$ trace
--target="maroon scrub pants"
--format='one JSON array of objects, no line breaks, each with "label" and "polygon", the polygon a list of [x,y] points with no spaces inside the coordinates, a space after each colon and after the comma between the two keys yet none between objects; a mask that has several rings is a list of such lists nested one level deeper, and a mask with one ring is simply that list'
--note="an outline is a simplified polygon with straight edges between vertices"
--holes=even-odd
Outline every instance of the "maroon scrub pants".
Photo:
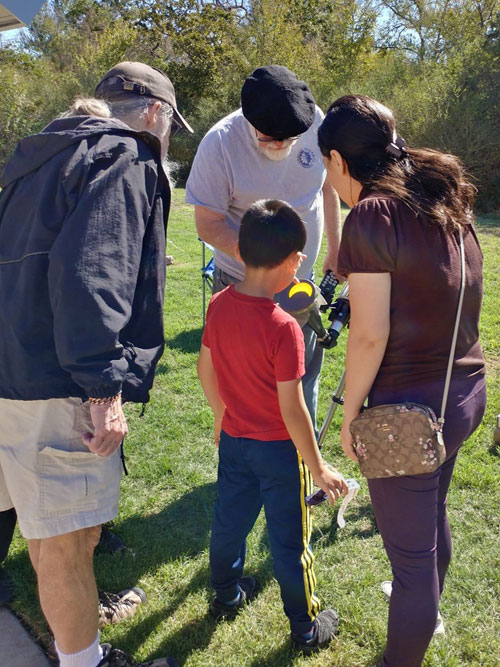
[{"label": "maroon scrub pants", "polygon": [[[389,608],[387,643],[381,665],[388,667],[420,667],[435,628],[439,601],[451,556],[451,535],[446,513],[446,498],[458,452],[464,441],[471,435],[481,422],[486,404],[486,392],[484,374],[463,380],[452,381],[445,416],[444,437],[448,457],[443,465],[433,473],[367,480],[377,522],[393,572],[393,585]],[[401,402],[406,400],[429,405],[439,417],[444,380],[434,381],[400,391],[374,388],[370,396],[370,405]]]}]

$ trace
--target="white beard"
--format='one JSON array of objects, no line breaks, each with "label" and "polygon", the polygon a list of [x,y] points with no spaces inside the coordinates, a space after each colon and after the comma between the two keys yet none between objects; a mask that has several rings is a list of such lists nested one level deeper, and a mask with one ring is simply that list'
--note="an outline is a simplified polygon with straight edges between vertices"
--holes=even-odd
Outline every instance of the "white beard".
[{"label": "white beard", "polygon": [[280,149],[272,149],[266,146],[259,145],[260,152],[264,154],[269,160],[274,161],[281,161],[285,159],[290,155],[293,145],[294,144],[290,144],[290,145]]},{"label": "white beard", "polygon": [[167,155],[162,158],[162,166],[165,173],[168,179],[171,189],[175,188],[176,184],[176,172],[179,166],[179,164],[169,159]]},{"label": "white beard", "polygon": [[255,132],[252,126],[250,126],[254,143],[259,152],[272,161],[281,161],[287,158],[290,154],[295,141],[287,146],[280,149],[273,149],[266,145],[259,142],[256,136],[255,137]]}]

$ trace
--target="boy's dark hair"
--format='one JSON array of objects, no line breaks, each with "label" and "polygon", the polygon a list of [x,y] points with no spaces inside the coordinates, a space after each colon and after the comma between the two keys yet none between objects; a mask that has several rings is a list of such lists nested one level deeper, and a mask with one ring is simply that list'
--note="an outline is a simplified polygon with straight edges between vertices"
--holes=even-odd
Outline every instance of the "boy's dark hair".
[{"label": "boy's dark hair", "polygon": [[336,100],[330,107],[318,131],[318,143],[322,154],[329,160],[331,149],[337,150],[347,163],[351,176],[362,184],[365,191],[386,193],[403,200],[415,211],[423,214],[431,221],[443,227],[450,234],[459,227],[465,228],[473,222],[473,208],[475,189],[465,176],[461,162],[457,157],[427,148],[419,149],[406,147],[399,158],[386,149],[395,139],[395,122],[392,112],[382,104],[368,97],[360,95],[347,95]]},{"label": "boy's dark hair", "polygon": [[245,265],[255,268],[265,267],[274,268],[283,262],[291,253],[303,250],[306,240],[306,230],[301,219],[291,206],[281,200],[261,200],[256,202],[247,210],[242,219],[239,234],[239,252]]}]

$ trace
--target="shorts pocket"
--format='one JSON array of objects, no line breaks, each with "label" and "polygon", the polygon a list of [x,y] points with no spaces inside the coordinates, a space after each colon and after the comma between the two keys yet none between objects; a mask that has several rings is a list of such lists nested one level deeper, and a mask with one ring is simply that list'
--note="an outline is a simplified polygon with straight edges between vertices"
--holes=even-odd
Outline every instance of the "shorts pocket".
[{"label": "shorts pocket", "polygon": [[60,449],[47,444],[38,451],[38,467],[40,479],[40,516],[46,518],[62,516],[96,510],[106,505],[116,503],[121,474],[121,465],[119,449],[109,457],[101,457],[88,451]]},{"label": "shorts pocket", "polygon": [[237,282],[241,282],[235,278],[221,269],[216,268],[214,276],[214,283],[213,288],[219,291],[227,287],[232,284],[239,283]]},{"label": "shorts pocket", "polygon": [[74,425],[74,429],[80,434],[87,433],[94,433],[94,426],[91,418],[90,411],[90,404],[88,401],[84,402],[80,401],[76,408]]}]

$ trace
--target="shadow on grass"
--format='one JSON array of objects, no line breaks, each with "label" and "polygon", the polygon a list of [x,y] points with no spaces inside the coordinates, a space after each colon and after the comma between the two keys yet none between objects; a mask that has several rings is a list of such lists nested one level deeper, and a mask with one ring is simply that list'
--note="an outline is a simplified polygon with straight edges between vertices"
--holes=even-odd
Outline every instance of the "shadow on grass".
[{"label": "shadow on grass", "polygon": [[264,656],[260,656],[254,659],[249,665],[249,667],[286,667],[292,664],[295,651],[294,652],[289,641],[287,641],[270,653],[269,652]]},{"label": "shadow on grass", "polygon": [[[134,552],[114,555],[104,553],[96,555],[95,566],[97,577],[107,590],[119,590],[125,586],[130,586],[144,575],[162,567],[165,563],[195,557],[208,549],[211,519],[216,493],[216,483],[207,483],[191,490],[156,514],[145,516],[132,516],[116,524],[117,532]],[[206,564],[196,569],[189,580],[183,580],[182,584],[169,589],[166,581],[164,607],[145,614],[131,626],[121,625],[114,630],[113,643],[132,654],[140,652],[149,635],[155,634],[159,626],[165,623],[184,605],[188,597],[201,591],[206,591],[207,606],[200,616],[183,623],[181,627],[162,641],[149,658],[161,655],[174,655],[182,666],[192,654],[206,650],[209,646],[218,624],[208,615],[208,602],[213,595],[209,583],[208,558]],[[271,653],[264,656],[255,656],[249,667],[277,667],[290,665],[293,659],[293,651],[289,643],[285,642]],[[268,555],[257,568],[251,567],[249,571],[257,579],[262,591],[273,576],[273,571],[267,531],[263,532],[261,542]],[[11,558],[14,571],[21,570],[17,574],[26,574],[30,566],[25,552]],[[357,508],[356,519],[372,517],[371,506],[367,504]],[[337,523],[332,519],[326,539],[331,543],[336,539]],[[356,529],[349,534],[366,536],[367,532]],[[29,616],[36,618],[39,614],[32,608]],[[21,603],[23,607],[28,601],[23,594]],[[37,631],[43,631],[43,621],[37,627]]]},{"label": "shadow on grass", "polygon": [[155,372],[156,376],[169,374],[172,368],[172,366],[168,364],[163,361],[161,361],[157,366]]},{"label": "shadow on grass", "polygon": [[[158,656],[173,655],[181,665],[185,663],[191,654],[204,650],[209,646],[213,634],[219,623],[210,617],[208,610],[208,600],[213,596],[208,584],[209,574],[208,567],[199,569],[186,585],[173,593],[168,591],[169,602],[164,608],[146,616],[132,627],[122,626],[117,643],[126,647],[130,653],[136,653],[150,635],[155,633],[158,627],[169,620],[184,603],[188,595],[203,589],[207,589],[207,607],[203,615],[184,623],[177,631],[160,643],[154,654]],[[272,577],[269,565],[266,561],[256,571],[252,569],[252,574],[258,580],[261,590]],[[261,661],[254,664],[263,664]],[[247,613],[252,613],[250,608]]]},{"label": "shadow on grass", "polygon": [[167,656],[173,654],[180,665],[184,665],[192,653],[204,650],[209,646],[212,636],[217,627],[217,622],[212,619],[207,613],[205,616],[195,619],[184,625],[166,641],[161,644],[161,649],[160,654]]},{"label": "shadow on grass", "polygon": [[[187,596],[191,593],[207,587],[208,577],[208,569],[200,568],[186,585],[173,593],[168,591],[168,603],[161,609],[146,615],[137,623],[130,627],[122,626],[117,643],[127,647],[127,651],[136,654],[148,637],[156,632],[158,627],[166,622],[185,601]],[[183,624],[181,628],[162,642],[154,652],[156,656],[174,655],[180,664],[184,664],[191,653],[205,649],[209,645],[217,624],[208,614],[208,609],[206,614]]]},{"label": "shadow on grass", "polygon": [[168,339],[166,342],[166,346],[171,349],[179,350],[185,353],[193,353],[198,352],[200,348],[203,329],[200,326],[200,328],[184,331],[178,334],[173,338]]},{"label": "shadow on grass", "polygon": [[491,443],[488,449],[489,453],[493,456],[500,458],[500,443],[496,442],[492,442],[494,443]]},{"label": "shadow on grass", "polygon": [[[95,561],[95,571],[100,584],[105,583],[106,590],[119,590],[125,586],[130,586],[142,577],[169,562],[194,558],[208,550],[210,528],[216,493],[216,483],[207,483],[191,490],[156,514],[145,516],[134,515],[116,524],[116,530],[133,553],[120,555],[98,554]],[[165,639],[155,651],[155,655],[174,655],[182,665],[192,653],[202,650],[208,646],[217,625],[208,614],[208,603],[213,594],[210,585],[208,557],[204,566],[198,568],[188,581],[182,581],[182,585],[168,588],[168,581],[164,582],[166,603],[162,609],[149,614],[129,628],[125,625],[116,630],[115,643],[131,653],[139,651],[150,634],[154,633],[159,625],[168,621],[186,601],[188,597],[201,591],[206,591],[207,607],[204,615],[184,623],[180,629]],[[257,567],[250,565],[248,572],[258,580],[261,590],[273,577],[270,554]]]},{"label": "shadow on grass", "polygon": [[[115,523],[116,531],[135,555],[132,560],[136,563],[138,577],[150,569],[161,566],[165,562],[184,557],[194,557],[208,548],[211,519],[216,495],[216,482],[199,485],[186,493],[178,499],[170,503],[157,513],[144,516],[136,514]],[[103,553],[101,558],[112,559],[116,557]]]},{"label": "shadow on grass", "polygon": [[[210,525],[216,493],[216,483],[207,483],[191,490],[156,514],[145,516],[134,515],[122,521],[117,521],[113,529],[124,541],[130,551],[115,554],[96,552],[94,567],[99,588],[109,591],[120,590],[133,585],[142,577],[170,562],[195,557],[208,550]],[[156,655],[174,654],[182,665],[192,653],[207,647],[217,626],[216,622],[208,615],[208,602],[213,594],[210,585],[208,557],[205,565],[197,569],[188,581],[182,581],[182,585],[170,589],[165,581],[165,605],[162,609],[146,614],[132,626],[120,625],[115,628],[114,643],[130,653],[139,652],[150,634],[154,633],[159,625],[168,621],[186,601],[191,594],[206,591],[207,606],[205,614],[184,624],[155,650]],[[50,640],[40,637],[47,629],[36,599],[36,583],[27,552],[23,551],[9,558],[9,569],[12,573],[16,590],[16,608],[28,618],[42,644],[47,645]],[[258,580],[260,588],[264,589],[273,576],[271,559],[270,555],[258,566],[249,568],[250,573]]]},{"label": "shadow on grass", "polygon": [[[340,530],[341,540],[344,535],[349,538],[369,538],[379,533],[371,502],[368,500],[362,504],[358,502],[355,506],[350,506],[345,516],[346,522],[346,527]],[[312,547],[316,543],[321,543],[322,548],[339,540],[339,528],[337,522],[338,506],[329,523],[324,518],[316,523],[313,517],[313,531],[311,541]]]}]

